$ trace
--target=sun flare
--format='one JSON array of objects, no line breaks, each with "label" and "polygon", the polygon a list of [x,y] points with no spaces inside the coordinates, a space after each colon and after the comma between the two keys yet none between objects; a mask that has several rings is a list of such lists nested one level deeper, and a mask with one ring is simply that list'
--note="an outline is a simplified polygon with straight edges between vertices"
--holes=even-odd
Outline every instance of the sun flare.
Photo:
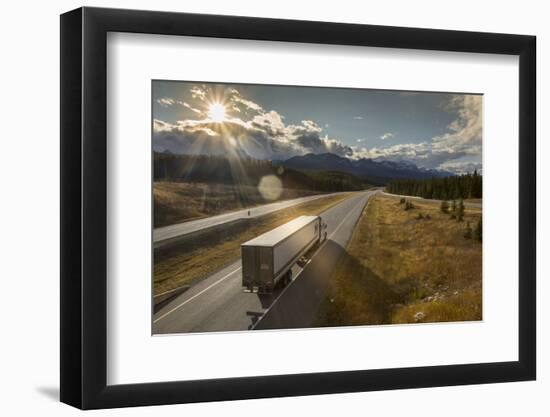
[{"label": "sun flare", "polygon": [[219,103],[214,103],[210,105],[209,109],[208,116],[213,122],[220,123],[224,121],[225,119],[225,108],[223,104]]}]

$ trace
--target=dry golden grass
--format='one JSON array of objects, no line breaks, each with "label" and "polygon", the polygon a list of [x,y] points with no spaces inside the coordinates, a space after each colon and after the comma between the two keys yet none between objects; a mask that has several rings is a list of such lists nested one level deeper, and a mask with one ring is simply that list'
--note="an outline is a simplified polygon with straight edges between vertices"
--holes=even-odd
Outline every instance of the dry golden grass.
[{"label": "dry golden grass", "polygon": [[[192,183],[184,182],[154,182],[153,187],[154,211],[154,228],[182,222],[187,220],[210,216],[247,207],[269,203],[269,201],[264,200],[256,187],[248,186],[236,186],[220,184]],[[289,199],[314,194],[310,191],[284,189],[279,199]]]},{"label": "dry golden grass", "polygon": [[[377,194],[369,203],[361,217],[344,256],[337,267],[327,300],[322,305],[317,324],[323,326],[455,321],[482,320],[482,244],[474,239],[464,239],[464,233],[468,221],[473,229],[481,216],[481,209],[466,209],[463,223],[452,220],[448,214],[441,213],[435,204],[411,199],[414,209],[406,211],[398,199]],[[419,219],[419,212],[425,218]]]},{"label": "dry golden grass", "polygon": [[196,238],[184,240],[176,245],[155,250],[154,263],[154,274],[153,278],[155,295],[183,285],[192,283],[217,271],[240,257],[240,245],[245,242],[282,224],[300,215],[317,215],[345,199],[350,197],[354,193],[347,193],[318,199],[272,213],[256,219],[250,219],[243,223],[205,234]]}]

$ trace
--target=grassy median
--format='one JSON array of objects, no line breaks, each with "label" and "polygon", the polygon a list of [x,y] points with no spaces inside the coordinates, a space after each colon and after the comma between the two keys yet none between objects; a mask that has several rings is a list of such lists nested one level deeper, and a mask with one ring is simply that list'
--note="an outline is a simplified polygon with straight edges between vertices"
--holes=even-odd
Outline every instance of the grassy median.
[{"label": "grassy median", "polygon": [[[159,227],[210,216],[244,208],[266,204],[267,202],[258,191],[258,187],[251,186],[181,182],[154,182],[153,187],[154,209],[154,227]],[[314,191],[290,189],[283,189],[277,201],[296,198],[316,194]]]},{"label": "grassy median", "polygon": [[317,215],[355,194],[346,193],[318,199],[285,209],[257,218],[248,220],[191,238],[187,238],[166,248],[155,249],[154,264],[154,293],[159,294],[186,284],[190,284],[217,271],[240,257],[240,245],[245,242],[259,235],[287,222],[300,215]]},{"label": "grassy median", "polygon": [[327,299],[322,304],[316,325],[329,326],[482,320],[482,244],[466,231],[468,222],[473,229],[481,217],[481,209],[466,208],[463,221],[459,222],[448,214],[441,212],[437,205],[411,199],[412,207],[405,211],[405,203],[397,199],[379,194],[372,198],[361,216],[345,254],[340,260],[334,275]]}]

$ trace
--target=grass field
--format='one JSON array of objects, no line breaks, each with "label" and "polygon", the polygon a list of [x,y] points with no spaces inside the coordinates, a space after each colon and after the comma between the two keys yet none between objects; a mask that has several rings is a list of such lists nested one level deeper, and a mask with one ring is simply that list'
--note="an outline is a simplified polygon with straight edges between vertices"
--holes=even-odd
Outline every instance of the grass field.
[{"label": "grass field", "polygon": [[155,249],[153,282],[155,295],[183,285],[192,283],[222,268],[240,257],[240,244],[281,225],[300,215],[314,215],[319,214],[336,204],[350,197],[353,193],[346,193],[319,199],[275,212],[259,218],[250,219],[244,222],[193,238],[188,238],[177,244],[166,248]]},{"label": "grass field", "polygon": [[330,326],[457,321],[482,320],[482,244],[474,238],[468,240],[464,237],[467,221],[474,229],[481,216],[481,210],[466,208],[464,221],[458,222],[440,211],[437,205],[411,199],[414,207],[406,211],[398,199],[379,194],[372,198],[360,218],[344,257],[339,261],[328,296],[321,307],[316,326]]},{"label": "grass field", "polygon": [[[180,182],[155,182],[153,186],[154,208],[154,227],[160,227],[193,219],[210,216],[234,210],[268,203],[259,192],[257,187],[247,186],[236,186],[221,184],[215,184]],[[314,194],[314,192],[305,190],[283,189],[279,200],[295,198]]]}]

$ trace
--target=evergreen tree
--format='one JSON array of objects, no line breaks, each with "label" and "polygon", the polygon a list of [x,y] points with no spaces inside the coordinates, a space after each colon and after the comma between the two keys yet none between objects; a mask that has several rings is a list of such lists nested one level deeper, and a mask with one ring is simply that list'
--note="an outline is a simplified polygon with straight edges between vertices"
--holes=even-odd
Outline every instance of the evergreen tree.
[{"label": "evergreen tree", "polygon": [[456,219],[457,215],[457,209],[456,200],[452,200],[451,207],[451,214],[450,218],[452,219]]},{"label": "evergreen tree", "polygon": [[467,174],[441,178],[419,179],[402,179],[390,181],[386,186],[387,191],[391,193],[418,196],[430,199],[453,200],[468,198],[482,198],[482,177],[476,170],[471,174]]},{"label": "evergreen tree", "polygon": [[461,200],[460,198],[459,203],[456,212],[456,218],[458,222],[459,222],[463,221],[464,215],[464,206],[462,198]]},{"label": "evergreen tree", "polygon": [[480,218],[477,224],[475,231],[475,239],[480,242],[482,242],[482,218]]},{"label": "evergreen tree", "polygon": [[470,239],[472,238],[472,228],[470,226],[470,222],[467,222],[466,227],[464,234],[464,238],[469,240]]}]

